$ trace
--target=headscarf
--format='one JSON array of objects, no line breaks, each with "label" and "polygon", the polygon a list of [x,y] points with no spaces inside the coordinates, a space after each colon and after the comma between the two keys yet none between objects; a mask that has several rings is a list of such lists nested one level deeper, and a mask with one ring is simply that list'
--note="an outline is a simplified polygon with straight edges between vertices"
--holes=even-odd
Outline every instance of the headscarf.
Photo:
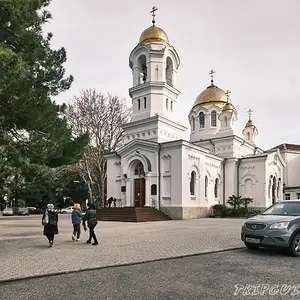
[{"label": "headscarf", "polygon": [[54,209],[54,205],[52,204],[47,204],[47,210],[49,211],[53,211]]}]

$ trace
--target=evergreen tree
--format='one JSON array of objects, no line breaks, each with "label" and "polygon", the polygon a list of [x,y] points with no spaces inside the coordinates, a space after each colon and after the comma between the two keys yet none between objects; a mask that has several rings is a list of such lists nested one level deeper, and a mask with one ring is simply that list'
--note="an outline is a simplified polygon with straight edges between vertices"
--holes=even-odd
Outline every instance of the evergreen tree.
[{"label": "evergreen tree", "polygon": [[52,50],[50,46],[52,34],[43,34],[42,26],[51,19],[51,15],[46,9],[52,0],[2,0],[0,7],[0,153],[1,157],[0,164],[0,173],[3,168],[7,172],[9,164],[16,171],[28,170],[30,166],[40,165],[50,167],[56,167],[77,162],[81,157],[88,140],[87,135],[73,136],[65,118],[65,105],[57,105],[51,98],[69,89],[73,80],[72,76],[66,77],[63,65],[66,60],[66,52],[64,48]]}]

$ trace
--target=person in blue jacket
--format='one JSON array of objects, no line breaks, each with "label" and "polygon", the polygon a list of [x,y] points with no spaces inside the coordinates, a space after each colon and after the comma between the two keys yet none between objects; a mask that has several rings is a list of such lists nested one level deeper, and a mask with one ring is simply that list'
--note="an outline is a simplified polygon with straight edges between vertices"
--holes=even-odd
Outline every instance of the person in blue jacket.
[{"label": "person in blue jacket", "polygon": [[72,217],[73,231],[72,240],[75,241],[80,241],[81,227],[82,218],[82,214],[80,206],[80,204],[76,203],[75,205],[74,203],[74,208],[72,212]]}]

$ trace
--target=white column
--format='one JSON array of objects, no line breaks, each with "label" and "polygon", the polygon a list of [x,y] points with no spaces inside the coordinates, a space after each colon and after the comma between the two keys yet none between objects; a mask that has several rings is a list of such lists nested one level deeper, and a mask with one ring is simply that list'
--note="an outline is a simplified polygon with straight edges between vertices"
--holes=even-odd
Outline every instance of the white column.
[{"label": "white column", "polygon": [[125,179],[126,188],[125,199],[125,206],[131,206],[130,199],[131,201],[131,180],[127,178],[128,179]]},{"label": "white column", "polygon": [[145,206],[151,206],[150,199],[150,178],[152,178],[148,175],[146,175],[145,178]]}]

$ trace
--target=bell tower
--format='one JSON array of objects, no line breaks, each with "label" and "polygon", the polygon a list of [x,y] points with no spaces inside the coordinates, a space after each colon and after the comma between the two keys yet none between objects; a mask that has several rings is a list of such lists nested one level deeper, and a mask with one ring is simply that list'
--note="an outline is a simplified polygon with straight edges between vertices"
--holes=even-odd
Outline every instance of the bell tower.
[{"label": "bell tower", "polygon": [[175,121],[175,115],[177,103],[177,99],[180,93],[177,87],[176,77],[180,63],[180,59],[174,47],[171,46],[167,35],[163,30],[155,25],[155,11],[158,9],[154,6],[151,11],[152,17],[152,26],[144,30],[141,35],[138,44],[132,51],[129,57],[129,65],[132,71],[132,86],[129,90],[129,94],[132,99],[132,116],[130,122],[122,125],[124,132],[124,144],[128,143],[135,139],[147,140],[159,143],[185,139],[186,127],[179,124]]},{"label": "bell tower", "polygon": [[160,28],[155,25],[155,13],[157,8],[153,7],[151,11],[152,17],[152,26],[143,31],[140,37],[138,45],[132,51],[129,58],[129,65],[132,70],[132,86],[129,90],[130,97],[132,98],[133,111],[131,121],[135,121],[159,115],[172,120],[176,110],[177,98],[180,92],[177,88],[176,81],[177,71],[180,64],[180,59],[174,47],[170,45],[167,34]]}]

